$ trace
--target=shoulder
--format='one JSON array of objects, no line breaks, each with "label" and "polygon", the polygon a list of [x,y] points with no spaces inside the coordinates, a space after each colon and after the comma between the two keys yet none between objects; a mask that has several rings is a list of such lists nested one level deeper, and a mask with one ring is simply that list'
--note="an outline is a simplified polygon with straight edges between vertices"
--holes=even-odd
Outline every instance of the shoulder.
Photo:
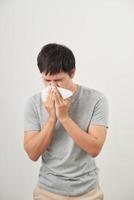
[{"label": "shoulder", "polygon": [[29,104],[34,105],[32,106],[40,105],[41,101],[41,92],[38,92],[28,97],[26,101],[26,105]]},{"label": "shoulder", "polygon": [[107,99],[106,95],[104,94],[105,93],[97,89],[88,87],[86,86],[80,85],[81,89],[81,97],[83,97],[85,99],[90,99],[96,101],[103,99]]}]

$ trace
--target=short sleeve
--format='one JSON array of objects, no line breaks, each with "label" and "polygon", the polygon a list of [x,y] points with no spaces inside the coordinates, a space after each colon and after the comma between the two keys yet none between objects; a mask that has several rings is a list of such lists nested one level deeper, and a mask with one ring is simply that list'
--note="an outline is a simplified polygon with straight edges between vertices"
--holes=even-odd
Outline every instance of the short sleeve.
[{"label": "short sleeve", "polygon": [[36,106],[31,96],[26,103],[24,107],[24,131],[37,131],[41,130],[40,125],[39,117],[38,114]]},{"label": "short sleeve", "polygon": [[107,127],[105,128],[109,128],[109,106],[107,98],[104,96],[100,98],[95,105],[94,109],[90,123],[91,124],[99,125],[103,125]]}]

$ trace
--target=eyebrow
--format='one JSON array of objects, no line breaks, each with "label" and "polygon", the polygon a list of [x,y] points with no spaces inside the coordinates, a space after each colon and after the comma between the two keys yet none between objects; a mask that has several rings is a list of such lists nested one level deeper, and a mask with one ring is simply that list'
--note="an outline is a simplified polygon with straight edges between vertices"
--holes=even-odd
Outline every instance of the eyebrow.
[{"label": "eyebrow", "polygon": [[[57,81],[63,79],[63,77],[59,79],[55,79],[54,81]],[[49,79],[44,78],[44,80],[48,81],[52,81]]]}]

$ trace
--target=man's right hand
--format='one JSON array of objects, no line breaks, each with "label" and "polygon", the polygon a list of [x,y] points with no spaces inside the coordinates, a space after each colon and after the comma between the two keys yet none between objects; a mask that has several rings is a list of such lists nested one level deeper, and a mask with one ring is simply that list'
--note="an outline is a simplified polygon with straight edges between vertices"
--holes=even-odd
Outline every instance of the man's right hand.
[{"label": "man's right hand", "polygon": [[50,118],[56,121],[57,120],[55,106],[54,97],[54,93],[51,87],[49,90],[49,93],[47,97],[45,102],[44,103],[46,109],[49,114],[49,118]]}]

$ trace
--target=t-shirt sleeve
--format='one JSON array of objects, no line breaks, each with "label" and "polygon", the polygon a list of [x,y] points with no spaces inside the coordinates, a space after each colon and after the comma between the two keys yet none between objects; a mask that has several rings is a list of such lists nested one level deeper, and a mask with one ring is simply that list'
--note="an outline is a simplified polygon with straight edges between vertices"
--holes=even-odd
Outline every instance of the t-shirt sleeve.
[{"label": "t-shirt sleeve", "polygon": [[107,96],[104,96],[100,98],[95,105],[94,109],[90,123],[91,124],[99,125],[103,125],[107,128],[109,128],[109,106],[108,101],[106,97]]},{"label": "t-shirt sleeve", "polygon": [[37,131],[41,130],[39,118],[36,106],[31,96],[26,103],[24,107],[24,131]]}]

